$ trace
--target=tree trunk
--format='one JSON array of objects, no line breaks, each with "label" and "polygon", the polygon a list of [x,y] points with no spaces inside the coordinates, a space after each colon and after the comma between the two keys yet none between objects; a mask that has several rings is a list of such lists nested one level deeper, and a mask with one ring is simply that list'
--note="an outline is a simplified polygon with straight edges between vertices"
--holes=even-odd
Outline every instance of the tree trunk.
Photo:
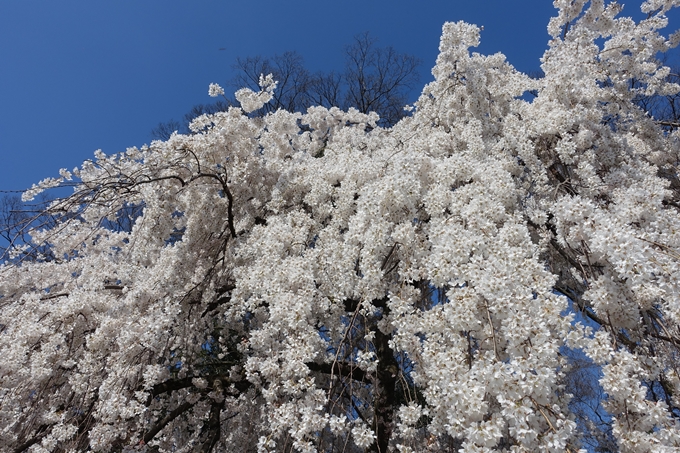
[{"label": "tree trunk", "polygon": [[375,386],[374,415],[374,428],[376,435],[376,439],[369,449],[373,452],[384,453],[388,452],[388,447],[393,428],[393,423],[395,396],[395,389],[398,371],[398,365],[393,352],[389,345],[389,341],[390,337],[376,328],[375,335],[375,343],[377,357],[378,361]]}]

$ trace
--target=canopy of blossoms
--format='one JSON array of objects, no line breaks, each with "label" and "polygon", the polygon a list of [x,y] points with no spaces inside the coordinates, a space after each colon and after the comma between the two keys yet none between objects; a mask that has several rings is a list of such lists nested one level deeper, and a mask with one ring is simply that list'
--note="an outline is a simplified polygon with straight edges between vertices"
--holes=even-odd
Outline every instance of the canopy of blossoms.
[{"label": "canopy of blossoms", "polygon": [[[377,126],[377,115],[317,107],[300,114],[280,110],[260,117],[256,112],[270,99],[277,82],[263,74],[260,93],[245,89],[235,94],[243,107],[195,119],[191,133],[111,156],[98,152],[95,159],[27,191],[26,198],[72,180],[74,194],[53,202],[25,243],[17,242],[0,269],[0,451],[316,452],[357,451],[575,452],[583,448],[582,427],[564,383],[572,365],[566,350],[580,350],[598,369],[610,434],[621,452],[677,451],[680,446],[680,377],[678,373],[680,337],[680,196],[678,132],[640,107],[639,98],[676,94],[680,87],[667,82],[669,70],[655,59],[676,44],[676,35],[662,36],[667,11],[680,1],[648,0],[642,5],[647,18],[639,22],[619,16],[621,5],[600,0],[554,0],[558,13],[547,27],[552,38],[542,61],[543,78],[533,79],[515,70],[501,54],[486,56],[469,51],[479,43],[480,29],[462,22],[445,24],[433,77],[407,117],[388,130]],[[224,94],[220,86],[210,85],[210,95]]]}]

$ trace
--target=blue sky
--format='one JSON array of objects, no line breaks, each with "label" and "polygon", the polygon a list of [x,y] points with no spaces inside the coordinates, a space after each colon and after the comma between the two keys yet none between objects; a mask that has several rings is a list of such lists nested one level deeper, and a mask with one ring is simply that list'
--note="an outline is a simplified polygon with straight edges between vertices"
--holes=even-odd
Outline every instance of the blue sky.
[{"label": "blue sky", "polygon": [[[181,118],[194,104],[211,102],[206,92],[211,81],[224,85],[233,75],[231,66],[237,56],[271,55],[291,50],[301,53],[309,70],[342,70],[344,46],[357,34],[368,31],[383,45],[389,45],[422,58],[421,81],[427,83],[435,59],[443,22],[463,20],[485,26],[479,51],[485,53],[503,52],[519,70],[536,71],[548,39],[546,24],[555,11],[550,0],[427,0],[415,1],[399,0],[287,1],[145,0],[2,0],[0,9],[0,190],[24,189],[43,178],[57,175],[59,168],[73,168],[101,148],[107,155],[150,142],[152,129],[160,122]],[[639,0],[628,5],[624,13],[638,11]]]}]

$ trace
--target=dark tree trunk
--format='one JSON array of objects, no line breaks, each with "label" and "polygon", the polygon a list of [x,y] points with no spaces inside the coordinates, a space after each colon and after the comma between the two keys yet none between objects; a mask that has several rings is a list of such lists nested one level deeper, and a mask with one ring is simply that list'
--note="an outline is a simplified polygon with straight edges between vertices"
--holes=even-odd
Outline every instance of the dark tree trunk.
[{"label": "dark tree trunk", "polygon": [[374,341],[378,361],[375,386],[374,415],[374,427],[376,435],[376,441],[371,445],[370,452],[386,453],[392,433],[393,425],[395,398],[395,390],[399,368],[393,352],[389,345],[389,341],[390,337],[376,328]]}]

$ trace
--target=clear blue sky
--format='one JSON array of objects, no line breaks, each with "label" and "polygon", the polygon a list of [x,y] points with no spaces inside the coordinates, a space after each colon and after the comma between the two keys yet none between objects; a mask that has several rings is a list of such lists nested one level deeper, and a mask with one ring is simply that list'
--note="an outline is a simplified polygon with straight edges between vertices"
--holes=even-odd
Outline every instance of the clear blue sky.
[{"label": "clear blue sky", "polygon": [[[225,83],[233,74],[230,68],[237,56],[271,55],[293,49],[303,55],[310,70],[342,70],[343,48],[357,34],[368,30],[383,45],[391,45],[400,51],[415,54],[422,59],[421,82],[428,82],[436,54],[443,22],[463,20],[484,26],[480,53],[503,52],[520,71],[539,70],[539,60],[547,44],[546,24],[555,11],[550,0],[420,0],[273,1],[187,0],[0,0],[0,190],[23,189],[45,177],[56,176],[60,167],[71,169],[100,149],[109,154],[151,142],[151,131],[159,122],[181,118],[193,105],[212,101],[207,95],[209,82]],[[639,1],[630,2],[624,13],[639,11]]]}]

